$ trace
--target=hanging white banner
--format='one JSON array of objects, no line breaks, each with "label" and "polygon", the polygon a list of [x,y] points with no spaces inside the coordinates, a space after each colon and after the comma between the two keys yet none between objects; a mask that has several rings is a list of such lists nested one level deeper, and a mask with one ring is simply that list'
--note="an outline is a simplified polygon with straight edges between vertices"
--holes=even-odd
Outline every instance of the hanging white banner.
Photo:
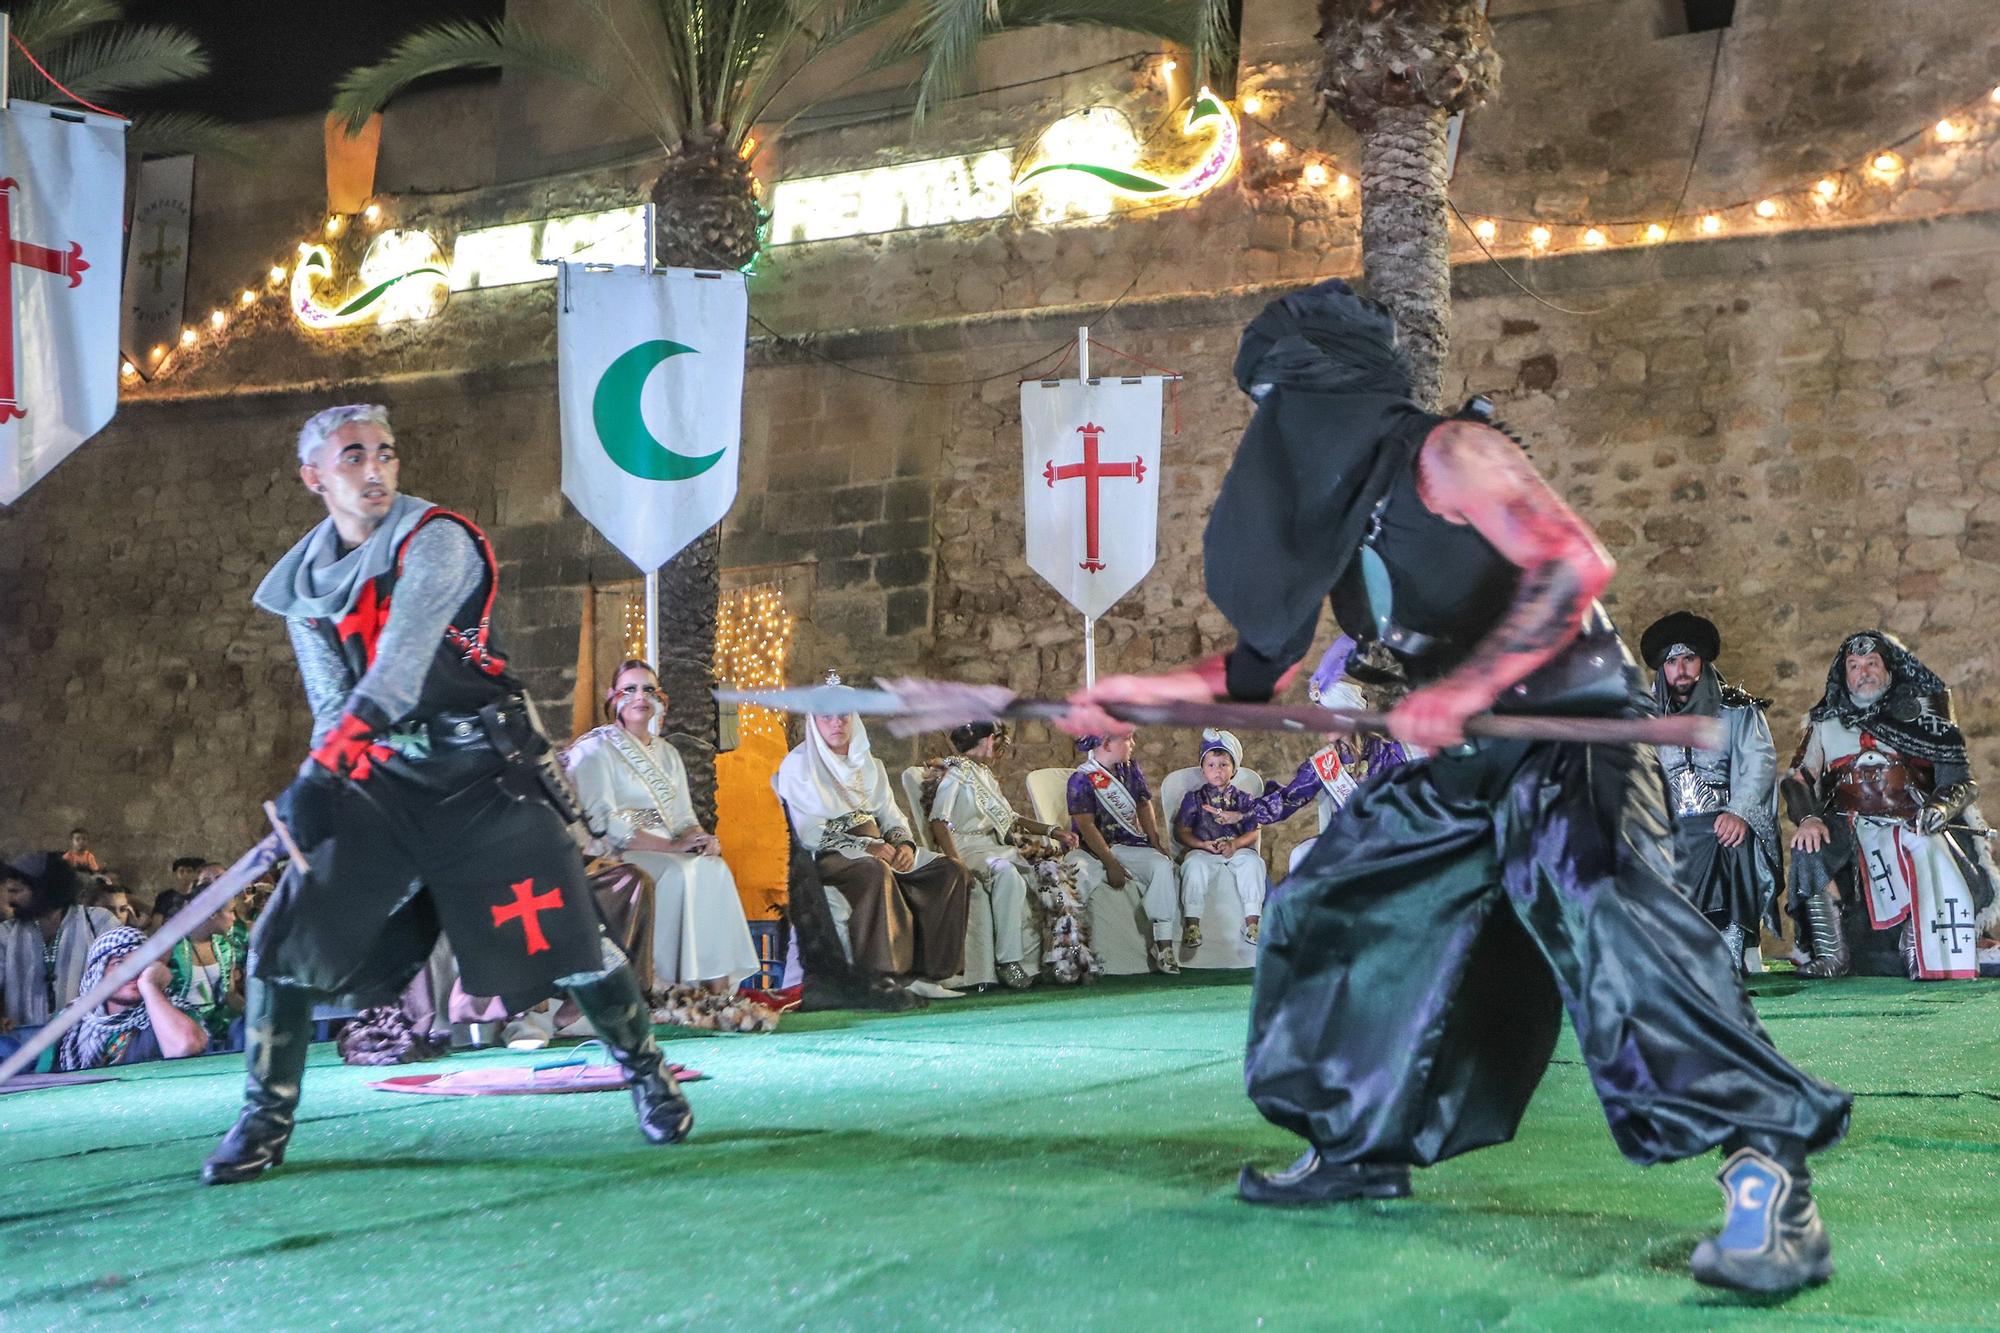
[{"label": "hanging white banner", "polygon": [[1030,381],[1021,385],[1027,559],[1030,567],[1087,618],[1096,619],[1136,585],[1156,563],[1163,380],[1155,375],[1125,379]]},{"label": "hanging white banner", "polygon": [[124,294],[120,339],[124,355],[146,379],[157,373],[179,343],[183,317],[195,158],[191,154],[145,161],[139,167],[134,192],[134,207],[126,254]]},{"label": "hanging white banner", "polygon": [[643,571],[655,571],[727,514],[737,493],[747,324],[747,289],[742,275],[620,267],[600,272],[565,263],[557,286],[563,493],[592,525]]},{"label": "hanging white banner", "polygon": [[0,504],[10,504],[110,421],[117,407],[120,306],[119,264],[123,216],[125,123],[113,118],[12,100],[0,115],[0,297]]}]

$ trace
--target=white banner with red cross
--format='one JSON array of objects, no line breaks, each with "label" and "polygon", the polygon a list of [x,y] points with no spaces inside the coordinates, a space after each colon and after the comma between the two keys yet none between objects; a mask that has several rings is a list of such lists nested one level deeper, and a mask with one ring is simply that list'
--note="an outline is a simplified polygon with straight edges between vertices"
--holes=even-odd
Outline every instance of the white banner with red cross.
[{"label": "white banner with red cross", "polygon": [[1160,482],[1162,376],[1024,382],[1021,386],[1027,563],[1088,620],[1095,620],[1141,581],[1156,561]]},{"label": "white banner with red cross", "polygon": [[116,411],[119,379],[120,273],[125,173],[125,123],[115,118],[12,100],[0,115],[0,504],[10,504],[108,423]]}]

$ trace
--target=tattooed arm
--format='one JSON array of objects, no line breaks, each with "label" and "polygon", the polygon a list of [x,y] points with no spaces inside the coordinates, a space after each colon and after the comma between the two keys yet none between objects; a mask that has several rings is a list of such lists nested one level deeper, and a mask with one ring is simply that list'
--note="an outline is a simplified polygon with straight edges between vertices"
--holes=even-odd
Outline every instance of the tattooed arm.
[{"label": "tattooed arm", "polygon": [[1584,612],[1612,578],[1616,566],[1588,526],[1550,489],[1516,444],[1496,430],[1471,422],[1448,421],[1431,431],[1416,462],[1419,494],[1428,509],[1449,521],[1469,524],[1523,572],[1509,612],[1460,666],[1442,680],[1409,694],[1390,716],[1390,730],[1397,739],[1434,749],[1460,742],[1465,719],[1490,707],[1503,692],[1552,658],[1576,636]]}]

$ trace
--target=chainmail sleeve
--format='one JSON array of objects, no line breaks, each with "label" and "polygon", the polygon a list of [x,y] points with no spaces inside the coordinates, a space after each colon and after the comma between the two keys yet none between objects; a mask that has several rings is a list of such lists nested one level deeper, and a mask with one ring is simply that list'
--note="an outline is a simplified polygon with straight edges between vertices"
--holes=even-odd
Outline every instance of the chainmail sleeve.
[{"label": "chainmail sleeve", "polygon": [[344,661],[332,645],[303,620],[287,618],[286,627],[299,668],[312,718],[312,747],[317,748],[339,720],[354,682]]},{"label": "chainmail sleeve", "polygon": [[424,524],[409,540],[385,625],[371,667],[353,689],[353,694],[374,704],[392,724],[408,715],[418,702],[426,678],[451,618],[479,588],[487,569],[469,533],[457,521],[439,520]]}]

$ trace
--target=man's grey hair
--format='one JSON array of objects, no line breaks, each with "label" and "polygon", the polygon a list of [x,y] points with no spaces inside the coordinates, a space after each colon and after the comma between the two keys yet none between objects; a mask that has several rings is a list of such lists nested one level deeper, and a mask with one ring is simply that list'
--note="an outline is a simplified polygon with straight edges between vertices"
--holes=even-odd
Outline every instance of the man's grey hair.
[{"label": "man's grey hair", "polygon": [[300,431],[297,442],[297,451],[300,464],[311,464],[318,449],[329,442],[333,434],[344,425],[359,422],[379,426],[393,444],[395,438],[386,407],[374,404],[346,404],[325,409],[310,417]]}]

